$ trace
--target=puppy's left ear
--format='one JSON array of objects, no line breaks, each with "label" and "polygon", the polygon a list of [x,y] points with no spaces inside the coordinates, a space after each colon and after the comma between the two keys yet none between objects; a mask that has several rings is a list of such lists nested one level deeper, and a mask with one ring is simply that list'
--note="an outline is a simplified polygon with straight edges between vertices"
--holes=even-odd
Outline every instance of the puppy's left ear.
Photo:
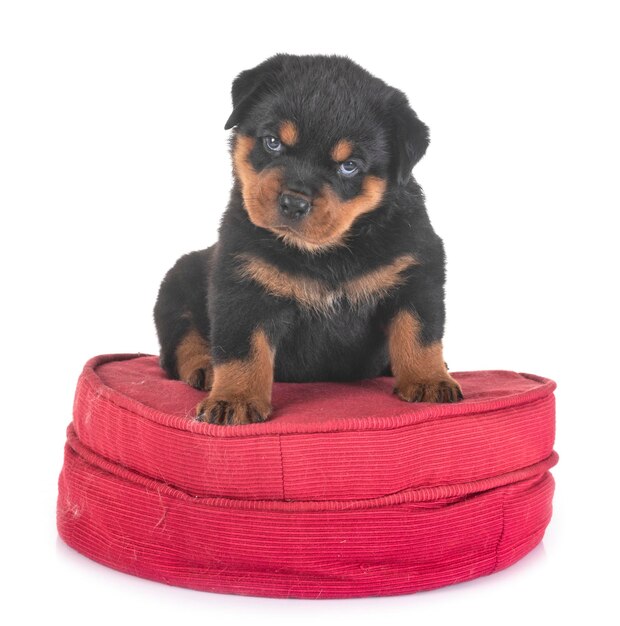
[{"label": "puppy's left ear", "polygon": [[404,93],[395,89],[389,104],[389,114],[392,120],[391,137],[391,149],[392,157],[390,169],[391,178],[399,184],[405,184],[409,180],[413,167],[424,155],[429,145],[430,139],[428,127],[419,119],[411,107]]},{"label": "puppy's left ear", "polygon": [[232,94],[233,110],[225,125],[225,131],[239,124],[245,116],[251,107],[270,86],[281,69],[286,55],[279,54],[268,59],[256,67],[242,72],[237,76],[232,85]]}]

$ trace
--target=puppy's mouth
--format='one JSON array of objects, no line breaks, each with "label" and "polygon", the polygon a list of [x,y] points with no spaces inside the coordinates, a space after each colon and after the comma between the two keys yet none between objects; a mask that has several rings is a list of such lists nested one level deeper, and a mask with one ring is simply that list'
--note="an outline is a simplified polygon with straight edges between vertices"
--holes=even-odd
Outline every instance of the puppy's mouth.
[{"label": "puppy's mouth", "polygon": [[281,224],[278,224],[270,227],[271,230],[275,231],[277,235],[292,236],[298,238],[304,242],[310,244],[319,246],[324,244],[327,242],[311,239],[306,235],[299,231],[289,225]]},{"label": "puppy's mouth", "polygon": [[288,225],[282,224],[277,224],[270,227],[273,230],[279,232],[287,232],[293,233],[298,236],[302,238],[304,238],[303,236],[300,232]]}]

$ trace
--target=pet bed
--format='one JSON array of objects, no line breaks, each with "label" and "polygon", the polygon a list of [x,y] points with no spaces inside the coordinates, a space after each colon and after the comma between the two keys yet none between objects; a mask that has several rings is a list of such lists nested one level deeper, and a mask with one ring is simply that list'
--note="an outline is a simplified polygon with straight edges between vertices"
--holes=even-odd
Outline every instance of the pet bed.
[{"label": "pet bed", "polygon": [[98,562],[124,572],[173,585],[209,591],[274,597],[337,598],[411,593],[468,580],[506,568],[538,545],[550,519],[554,481],[548,470],[558,461],[554,450],[554,382],[541,377],[507,371],[479,371],[453,374],[463,388],[465,400],[455,404],[407,404],[392,394],[393,380],[381,378],[351,383],[275,383],[273,391],[274,416],[265,423],[226,427],[193,421],[194,407],[204,394],[180,382],[167,379],[153,355],[108,355],[89,360],[79,380],[59,484],[57,519],[59,534],[68,545]]}]

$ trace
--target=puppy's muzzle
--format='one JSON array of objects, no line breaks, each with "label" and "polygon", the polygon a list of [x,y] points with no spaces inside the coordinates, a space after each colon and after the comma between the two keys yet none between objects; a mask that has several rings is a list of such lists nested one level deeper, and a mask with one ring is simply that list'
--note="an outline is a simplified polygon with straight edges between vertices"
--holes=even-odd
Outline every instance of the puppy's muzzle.
[{"label": "puppy's muzzle", "polygon": [[306,216],[310,211],[312,206],[310,200],[302,195],[286,193],[282,193],[279,197],[279,206],[280,212],[285,218],[298,220]]}]

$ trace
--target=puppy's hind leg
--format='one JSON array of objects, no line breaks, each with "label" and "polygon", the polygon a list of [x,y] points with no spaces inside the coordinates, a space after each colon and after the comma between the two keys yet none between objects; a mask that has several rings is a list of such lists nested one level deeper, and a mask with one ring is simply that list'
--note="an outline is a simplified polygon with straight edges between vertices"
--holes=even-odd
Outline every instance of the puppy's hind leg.
[{"label": "puppy's hind leg", "polygon": [[191,328],[178,345],[175,352],[176,360],[176,367],[179,379],[185,382],[196,389],[205,390],[210,390],[213,382],[213,369],[208,342],[203,338],[197,330]]},{"label": "puppy's hind leg", "polygon": [[191,253],[180,258],[166,275],[161,285],[154,311],[154,317],[160,345],[160,364],[170,378],[179,379],[198,389],[205,390],[210,389],[213,376],[213,370],[208,339],[209,335],[209,322],[207,312],[207,274],[212,252],[212,248],[205,250]]}]

